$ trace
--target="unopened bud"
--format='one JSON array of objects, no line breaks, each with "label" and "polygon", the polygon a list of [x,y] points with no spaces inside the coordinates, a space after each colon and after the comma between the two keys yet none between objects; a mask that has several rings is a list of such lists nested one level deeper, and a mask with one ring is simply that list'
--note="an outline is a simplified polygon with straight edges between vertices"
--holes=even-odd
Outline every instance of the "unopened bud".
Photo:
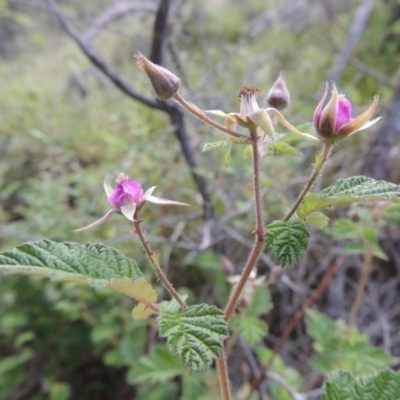
[{"label": "unopened bud", "polygon": [[282,71],[277,79],[271,88],[268,94],[266,99],[268,104],[272,107],[278,109],[283,109],[287,107],[290,103],[290,93],[286,85],[284,76],[284,72]]},{"label": "unopened bud", "polygon": [[223,273],[228,276],[233,275],[233,274],[235,271],[233,264],[227,257],[223,256],[221,256],[221,260],[222,270]]},{"label": "unopened bud", "polygon": [[174,96],[178,91],[180,86],[180,82],[179,78],[172,73],[166,69],[153,63],[140,53],[138,53],[136,65],[146,73],[149,79],[155,95],[159,100],[166,100]]}]

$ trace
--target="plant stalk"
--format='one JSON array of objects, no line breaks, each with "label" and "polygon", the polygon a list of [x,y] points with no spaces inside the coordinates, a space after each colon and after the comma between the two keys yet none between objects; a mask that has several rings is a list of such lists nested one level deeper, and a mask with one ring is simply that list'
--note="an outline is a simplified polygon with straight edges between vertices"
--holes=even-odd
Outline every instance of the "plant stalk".
[{"label": "plant stalk", "polygon": [[239,138],[248,139],[248,137],[244,135],[238,133],[216,122],[211,119],[201,110],[198,107],[187,101],[181,96],[179,92],[172,97],[190,113],[194,115],[202,121],[209,125],[234,137]]},{"label": "plant stalk", "polygon": [[[178,302],[182,309],[187,309],[187,304],[181,298],[174,288],[170,281],[169,281],[167,277],[162,270],[158,262],[157,254],[151,249],[147,240],[144,233],[141,228],[141,220],[135,220],[134,222],[135,230],[146,253],[156,274],[158,278],[164,285],[167,290],[174,299]],[[137,218],[137,215],[134,216]]]},{"label": "plant stalk", "polygon": [[325,141],[323,149],[321,155],[321,161],[316,163],[312,174],[308,180],[306,185],[298,197],[295,203],[291,209],[283,219],[286,223],[294,214],[297,210],[301,204],[304,198],[310,190],[318,177],[320,173],[323,166],[327,160],[331,149],[332,148],[332,144]]},{"label": "plant stalk", "polygon": [[264,247],[264,231],[262,211],[262,206],[260,184],[260,159],[258,149],[257,135],[256,131],[251,131],[253,158],[253,175],[254,194],[256,218],[255,241],[252,249],[239,281],[232,293],[225,308],[225,320],[228,321],[233,316],[235,307],[240,297],[250,275],[257,262]]},{"label": "plant stalk", "polygon": [[216,360],[216,364],[218,373],[219,381],[221,392],[222,400],[231,400],[231,395],[230,391],[229,380],[226,361],[226,357],[224,349],[221,349],[220,353],[220,357]]},{"label": "plant stalk", "polygon": [[[264,232],[262,212],[261,192],[260,187],[260,159],[258,147],[258,139],[256,130],[250,132],[251,143],[253,152],[253,180],[256,218],[256,227],[255,232],[256,236],[254,245],[248,260],[244,268],[239,282],[232,292],[224,311],[225,317],[225,321],[227,321],[233,316],[235,307],[239,299],[251,273],[258,260],[260,254],[264,247]],[[227,370],[224,350],[221,350],[220,356],[216,363],[220,384],[222,399],[225,400],[230,400],[231,398],[229,386],[229,379]]]}]

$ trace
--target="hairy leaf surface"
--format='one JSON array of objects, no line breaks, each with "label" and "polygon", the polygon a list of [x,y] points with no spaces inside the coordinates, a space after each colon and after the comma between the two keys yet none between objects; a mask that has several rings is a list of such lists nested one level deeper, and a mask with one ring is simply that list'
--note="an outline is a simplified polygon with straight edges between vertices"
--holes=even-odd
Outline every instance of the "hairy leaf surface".
[{"label": "hairy leaf surface", "polygon": [[384,181],[379,181],[362,176],[353,177],[339,180],[333,185],[325,189],[318,194],[314,193],[309,193],[304,199],[297,212],[299,218],[304,219],[313,212],[333,206],[341,205],[358,202],[377,201],[385,201],[400,202],[400,186]]},{"label": "hairy leaf surface", "polygon": [[374,375],[361,376],[355,377],[348,371],[339,370],[332,372],[329,376],[329,381],[325,383],[324,392],[322,400],[400,400],[400,373],[395,373],[389,370],[382,371]]},{"label": "hairy leaf surface", "polygon": [[159,331],[162,336],[166,337],[168,345],[173,353],[179,355],[186,367],[193,371],[205,370],[211,363],[213,357],[218,357],[222,346],[222,339],[228,335],[228,329],[225,321],[223,312],[214,306],[203,304],[188,307],[187,309],[176,311],[169,309],[162,309],[158,318],[159,327]]},{"label": "hairy leaf surface", "polygon": [[0,272],[11,273],[19,273],[46,276],[54,280],[58,280],[85,283],[98,288],[108,287],[146,304],[155,303],[157,296],[151,286],[144,278],[135,261],[126,257],[116,249],[100,244],[81,244],[72,242],[58,243],[48,240],[41,240],[22,244],[10,250],[0,253]]},{"label": "hairy leaf surface", "polygon": [[282,221],[275,221],[268,225],[265,237],[266,242],[266,246],[271,247],[277,260],[283,265],[288,265],[299,260],[308,246],[309,233],[303,223],[299,221],[290,221],[286,222]]}]

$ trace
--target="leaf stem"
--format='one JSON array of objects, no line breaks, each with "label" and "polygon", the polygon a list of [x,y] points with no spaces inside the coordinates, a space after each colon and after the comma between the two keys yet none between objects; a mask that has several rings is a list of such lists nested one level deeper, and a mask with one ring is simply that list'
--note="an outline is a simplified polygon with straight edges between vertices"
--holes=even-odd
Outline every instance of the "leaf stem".
[{"label": "leaf stem", "polygon": [[136,218],[139,216],[136,213],[135,217],[137,220],[134,221],[135,231],[138,236],[143,247],[159,280],[163,283],[165,287],[172,297],[175,298],[181,307],[183,309],[187,308],[187,304],[181,298],[174,288],[170,281],[169,281],[167,277],[162,270],[159,264],[157,254],[151,249],[147,240],[144,233],[141,228],[141,221]]},{"label": "leaf stem", "polygon": [[223,400],[231,400],[231,396],[229,382],[225,353],[223,348],[220,352],[220,357],[216,360],[216,364],[218,373],[219,380],[222,399]]},{"label": "leaf stem", "polygon": [[264,231],[262,211],[262,206],[260,184],[260,160],[258,148],[257,135],[256,131],[251,131],[253,158],[253,174],[254,197],[256,218],[255,241],[252,249],[239,281],[232,293],[225,308],[225,320],[228,321],[233,315],[236,304],[240,297],[250,275],[264,247]]},{"label": "leaf stem", "polygon": [[248,139],[248,137],[244,135],[238,133],[216,122],[211,119],[201,110],[198,107],[184,99],[179,92],[172,97],[189,112],[207,124],[217,129],[237,138],[241,138]]},{"label": "leaf stem", "polygon": [[310,190],[318,177],[323,166],[327,160],[332,147],[331,143],[325,141],[323,149],[321,155],[321,159],[316,161],[314,169],[311,176],[308,180],[306,185],[298,197],[295,203],[291,209],[283,219],[285,222],[289,220],[297,210],[301,204],[304,198]]}]

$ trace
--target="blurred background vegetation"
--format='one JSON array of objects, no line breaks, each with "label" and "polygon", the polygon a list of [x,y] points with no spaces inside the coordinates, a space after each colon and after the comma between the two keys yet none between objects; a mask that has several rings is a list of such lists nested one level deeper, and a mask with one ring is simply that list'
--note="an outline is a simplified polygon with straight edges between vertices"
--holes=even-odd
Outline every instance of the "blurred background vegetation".
[{"label": "blurred background vegetation", "polygon": [[[113,246],[135,259],[153,281],[145,257],[125,220],[117,217],[91,231],[78,234],[71,232],[100,218],[109,208],[101,183],[106,175],[113,179],[123,171],[146,188],[156,185],[159,196],[194,204],[190,211],[146,205],[143,216],[149,239],[161,254],[162,263],[174,285],[189,295],[189,302],[210,302],[222,307],[229,293],[228,273],[238,273],[247,256],[253,226],[251,169],[241,147],[233,148],[228,166],[224,165],[224,150],[202,154],[203,145],[220,137],[189,115],[177,126],[162,106],[150,107],[126,95],[88,59],[63,28],[46,0],[0,0],[0,239],[0,251],[26,241],[44,237],[59,241],[102,242]],[[316,189],[330,184],[336,179],[362,173],[400,183],[399,119],[389,111],[399,103],[400,7],[398,1],[270,0],[159,1],[61,0],[57,4],[87,46],[101,55],[138,92],[151,99],[151,91],[143,73],[133,64],[134,50],[157,58],[181,78],[184,96],[203,109],[238,110],[238,91],[245,85],[261,88],[260,104],[280,71],[284,69],[293,104],[283,114],[296,126],[309,122],[327,80],[335,80],[340,91],[353,101],[355,115],[368,106],[377,92],[381,94],[378,114],[385,116],[378,127],[358,134],[336,147]],[[152,320],[140,323],[131,321],[132,302],[117,294],[68,283],[56,283],[33,277],[1,276],[0,281],[0,398],[17,400],[112,399],[218,399],[218,382],[212,372],[202,377],[185,375],[181,366],[158,341]],[[252,381],[257,372],[251,360],[260,366],[298,309],[319,284],[326,271],[340,259],[343,265],[328,287],[316,300],[315,307],[320,311],[307,314],[307,329],[300,321],[273,367],[299,392],[319,388],[327,371],[342,366],[360,373],[360,365],[346,358],[333,358],[330,349],[358,344],[378,368],[400,363],[400,310],[399,305],[400,249],[399,209],[378,204],[368,207],[332,210],[330,216],[341,220],[314,234],[307,257],[282,273],[267,253],[261,259],[258,274],[276,279],[276,283],[260,297],[266,308],[252,313],[270,327],[258,336],[231,344],[231,376],[236,389]],[[285,155],[264,158],[262,182],[267,222],[280,218],[292,203],[310,171],[317,146],[294,141],[303,156]],[[348,322],[363,267],[364,242],[374,243],[373,269],[356,320],[357,329],[341,337],[343,320]],[[161,50],[155,51],[156,16],[162,14],[160,4],[168,9]],[[294,397],[284,386],[273,383],[266,388],[271,399],[290,399]],[[328,324],[331,336],[322,335],[317,327]],[[378,354],[370,344],[386,350]],[[116,16],[105,23],[106,17],[117,11]],[[350,237],[359,246],[346,243]]]}]

